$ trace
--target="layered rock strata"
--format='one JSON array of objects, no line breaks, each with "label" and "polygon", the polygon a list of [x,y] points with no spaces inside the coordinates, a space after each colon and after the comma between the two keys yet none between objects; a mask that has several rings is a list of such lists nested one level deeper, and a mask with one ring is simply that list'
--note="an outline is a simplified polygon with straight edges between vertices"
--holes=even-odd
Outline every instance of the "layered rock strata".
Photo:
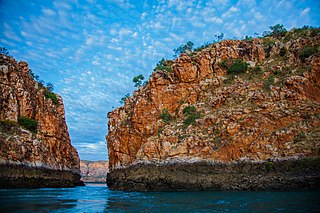
[{"label": "layered rock strata", "polygon": [[[0,54],[0,119],[1,123],[0,128],[0,187],[69,187],[83,184],[80,180],[80,162],[78,154],[76,150],[71,144],[65,118],[64,108],[62,99],[59,95],[55,94],[56,99],[48,97],[48,89],[33,79],[30,75],[30,71],[26,62],[21,62],[17,63],[13,58]],[[18,122],[24,118],[24,123]]]},{"label": "layered rock strata", "polygon": [[81,178],[82,176],[81,180],[85,182],[104,182],[105,184],[105,179],[107,174],[109,171],[109,165],[108,161],[91,161],[81,160],[80,162]]},{"label": "layered rock strata", "polygon": [[[173,61],[172,72],[158,70],[153,73],[147,85],[134,92],[133,96],[126,99],[124,106],[116,109],[108,114],[109,126],[107,137],[110,169],[107,182],[110,188],[130,190],[159,190],[164,189],[177,190],[181,187],[167,187],[190,184],[194,186],[186,189],[238,189],[232,182],[238,184],[245,176],[252,177],[245,171],[229,176],[224,169],[217,169],[216,164],[232,168],[239,162],[245,161],[258,168],[256,175],[266,176],[259,166],[271,161],[276,165],[289,159],[291,165],[299,164],[299,160],[309,158],[317,160],[320,154],[320,95],[320,60],[319,56],[320,34],[307,32],[303,37],[291,32],[291,39],[262,38],[249,41],[227,40],[212,45],[200,51],[182,55]],[[319,176],[312,168],[303,173],[277,170],[273,174],[281,179],[288,176],[279,188],[319,187],[319,185],[310,183],[316,180],[320,181]],[[248,63],[252,67],[241,73],[228,75],[227,71],[236,58]],[[269,184],[270,187],[263,187],[267,180],[256,178],[258,184],[251,186],[237,187],[241,189],[277,188]],[[215,173],[228,176],[229,186],[220,183]],[[198,164],[199,162],[203,171],[192,173]],[[299,179],[297,184],[288,185],[295,177]],[[151,188],[157,181],[159,188]],[[206,181],[208,174],[211,178]]]},{"label": "layered rock strata", "polygon": [[196,162],[192,163],[184,162],[179,163],[143,164],[133,165],[127,168],[115,170],[108,175],[107,183],[109,188],[118,190],[139,191],[192,191],[215,190],[288,190],[297,189],[301,190],[320,189],[320,183],[319,179],[320,173],[320,163],[319,159],[299,159],[301,160],[285,159],[287,160],[260,162],[255,162],[243,161],[228,163],[224,163]]}]

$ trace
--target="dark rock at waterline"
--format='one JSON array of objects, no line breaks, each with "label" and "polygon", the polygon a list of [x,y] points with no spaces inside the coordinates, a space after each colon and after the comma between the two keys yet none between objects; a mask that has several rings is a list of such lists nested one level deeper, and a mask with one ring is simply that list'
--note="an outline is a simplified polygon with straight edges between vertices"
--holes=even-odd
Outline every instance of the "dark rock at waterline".
[{"label": "dark rock at waterline", "polygon": [[71,171],[66,171],[56,170],[40,167],[33,167],[21,165],[11,165],[8,164],[4,165],[0,165],[0,188],[60,188],[80,186],[84,186],[84,183],[80,179],[80,175]]},{"label": "dark rock at waterline", "polygon": [[116,169],[110,172],[107,176],[107,184],[110,189],[132,191],[189,191],[212,190],[295,190],[320,189],[320,158],[314,159],[287,160],[263,162],[246,162],[224,163],[214,163],[216,164],[202,162],[196,163],[182,163],[160,164],[137,164],[124,169]]}]

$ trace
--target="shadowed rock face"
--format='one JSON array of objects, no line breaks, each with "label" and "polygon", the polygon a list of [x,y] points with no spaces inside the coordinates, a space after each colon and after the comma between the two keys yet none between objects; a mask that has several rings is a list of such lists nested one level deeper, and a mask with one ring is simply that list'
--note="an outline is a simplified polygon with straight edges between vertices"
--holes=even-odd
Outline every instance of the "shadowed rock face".
[{"label": "shadowed rock face", "polygon": [[[59,179],[57,174],[61,174],[61,183],[64,181],[69,184],[62,183],[60,187],[80,185],[80,162],[77,151],[71,144],[70,138],[65,120],[64,108],[62,99],[58,94],[56,103],[44,95],[47,90],[30,77],[28,65],[25,61],[17,63],[13,58],[0,54],[0,117],[1,122],[0,129],[0,178],[1,176],[0,186],[3,187],[10,185],[17,187],[21,186],[25,187],[29,186],[31,187],[35,186],[39,187],[43,186],[50,187],[50,180],[54,180],[53,186],[59,186]],[[31,131],[18,123],[18,118],[26,117],[37,122],[37,131]],[[31,183],[36,181],[29,181],[30,184],[23,183],[24,175],[26,180],[44,178],[46,184],[39,184],[41,181],[34,185]],[[48,171],[53,171],[42,177],[39,171],[32,176],[32,169],[39,170],[43,169],[44,173]],[[16,174],[10,171],[16,166],[20,168]],[[23,174],[24,169],[29,172]]]},{"label": "shadowed rock face", "polygon": [[[123,179],[118,170],[125,171],[133,165],[143,163],[159,165],[165,162],[200,162],[204,161],[229,163],[241,160],[258,161],[264,162],[269,159],[281,159],[313,157],[319,157],[320,135],[320,67],[319,54],[314,54],[303,61],[300,56],[305,46],[314,47],[320,44],[320,34],[311,36],[301,37],[293,35],[291,40],[269,38],[255,39],[251,41],[236,41],[226,40],[215,44],[199,52],[195,52],[190,55],[184,54],[172,62],[172,72],[160,71],[154,71],[147,85],[134,92],[133,97],[127,98],[124,106],[116,109],[108,114],[109,126],[107,138],[110,168],[109,185],[116,181],[119,174],[119,180],[126,182],[130,180],[130,175]],[[249,63],[252,67],[244,73],[234,76],[227,74],[227,69],[221,62],[231,63],[235,58]],[[194,106],[198,115],[191,124],[187,122],[188,117],[182,110],[191,105]],[[173,118],[169,123],[159,117],[165,108]],[[146,181],[153,175],[153,169],[151,173],[141,173],[141,179]]]},{"label": "shadowed rock face", "polygon": [[190,191],[213,190],[291,190],[296,189],[303,190],[320,188],[320,163],[319,159],[309,159],[299,160],[295,159],[269,162],[251,162],[215,163],[202,162],[190,163],[175,163],[153,164],[139,164],[131,166],[125,169],[118,169],[108,174],[107,179],[108,188],[113,189],[131,191]]},{"label": "shadowed rock face", "polygon": [[81,175],[82,179],[81,180],[85,182],[105,182],[106,180],[106,176],[109,171],[109,165],[108,161],[89,161],[81,160],[80,165]]}]

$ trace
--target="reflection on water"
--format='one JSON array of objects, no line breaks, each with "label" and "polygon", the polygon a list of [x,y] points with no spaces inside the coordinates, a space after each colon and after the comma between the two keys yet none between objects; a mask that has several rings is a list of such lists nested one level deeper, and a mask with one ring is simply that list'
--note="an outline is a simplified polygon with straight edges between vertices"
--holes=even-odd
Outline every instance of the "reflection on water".
[{"label": "reflection on water", "polygon": [[320,212],[320,191],[284,192],[186,192],[132,192],[112,191],[107,188],[105,184],[88,184],[84,187],[56,189],[0,189],[0,212],[206,212],[210,211],[227,212],[250,212],[254,211],[263,212]]}]

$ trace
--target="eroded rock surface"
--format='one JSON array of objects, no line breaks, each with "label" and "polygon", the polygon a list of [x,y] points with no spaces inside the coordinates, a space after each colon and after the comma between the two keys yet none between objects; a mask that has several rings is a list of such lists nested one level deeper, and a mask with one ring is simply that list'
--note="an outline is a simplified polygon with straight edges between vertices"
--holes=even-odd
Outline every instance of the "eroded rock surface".
[{"label": "eroded rock surface", "polygon": [[[1,122],[0,129],[0,187],[60,187],[73,186],[83,184],[80,180],[80,162],[78,154],[76,150],[71,144],[70,138],[65,120],[64,108],[62,98],[56,94],[57,99],[56,102],[45,96],[46,89],[34,80],[30,75],[30,71],[26,62],[16,62],[13,58],[0,54],[0,118]],[[33,131],[18,123],[19,118],[24,117],[37,122],[37,129]]]}]

